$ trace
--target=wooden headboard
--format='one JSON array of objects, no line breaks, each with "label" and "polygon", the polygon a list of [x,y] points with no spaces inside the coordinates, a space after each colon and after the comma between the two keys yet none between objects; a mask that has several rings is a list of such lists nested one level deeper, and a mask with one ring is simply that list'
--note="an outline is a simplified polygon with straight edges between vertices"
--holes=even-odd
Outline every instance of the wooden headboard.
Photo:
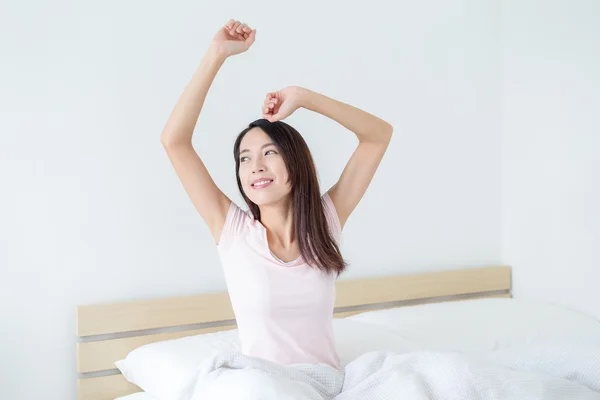
[{"label": "wooden headboard", "polygon": [[[96,304],[77,306],[76,311],[77,348],[78,400],[112,400],[118,397],[141,391],[138,387],[126,381],[116,368],[114,362],[124,358],[131,351],[145,344],[188,336],[236,328],[235,319],[227,291],[189,296]],[[507,266],[492,266],[487,267],[351,280],[337,280],[334,318],[345,317],[367,311],[427,303],[490,297],[511,297],[511,268]]]}]

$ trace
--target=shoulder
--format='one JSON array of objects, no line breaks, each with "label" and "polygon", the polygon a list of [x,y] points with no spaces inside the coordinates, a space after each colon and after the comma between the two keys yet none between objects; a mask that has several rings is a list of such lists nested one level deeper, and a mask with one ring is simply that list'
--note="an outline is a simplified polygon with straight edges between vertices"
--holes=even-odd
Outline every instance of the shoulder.
[{"label": "shoulder", "polygon": [[217,245],[220,249],[227,244],[235,237],[245,233],[255,225],[255,221],[250,211],[244,210],[238,206],[239,205],[232,200],[227,212],[224,225]]}]

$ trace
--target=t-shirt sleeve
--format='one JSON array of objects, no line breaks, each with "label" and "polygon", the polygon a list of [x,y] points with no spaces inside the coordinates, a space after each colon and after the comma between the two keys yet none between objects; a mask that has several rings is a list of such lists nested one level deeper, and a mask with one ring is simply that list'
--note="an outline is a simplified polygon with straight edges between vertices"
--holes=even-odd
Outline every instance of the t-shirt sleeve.
[{"label": "t-shirt sleeve", "polygon": [[335,206],[327,191],[322,195],[322,199],[324,206],[324,211],[328,224],[329,228],[332,233],[335,240],[339,247],[341,240],[341,233],[342,231],[340,222]]},{"label": "t-shirt sleeve", "polygon": [[243,234],[247,225],[246,222],[249,217],[248,213],[240,208],[234,201],[231,201],[230,207],[229,207],[217,247],[222,249],[229,245],[232,240],[237,236]]}]

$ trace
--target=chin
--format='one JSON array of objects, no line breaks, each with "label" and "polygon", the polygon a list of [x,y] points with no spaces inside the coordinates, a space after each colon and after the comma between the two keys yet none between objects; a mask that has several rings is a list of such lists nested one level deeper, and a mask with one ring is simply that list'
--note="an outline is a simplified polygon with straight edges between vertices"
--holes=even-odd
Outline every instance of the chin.
[{"label": "chin", "polygon": [[252,202],[258,206],[261,206],[271,204],[277,202],[279,199],[279,197],[271,196],[252,196],[254,197],[249,197]]},{"label": "chin", "polygon": [[270,193],[264,192],[266,193],[249,193],[251,194],[246,193],[246,195],[252,202],[258,206],[266,205],[276,203],[284,199],[290,195],[290,193]]}]

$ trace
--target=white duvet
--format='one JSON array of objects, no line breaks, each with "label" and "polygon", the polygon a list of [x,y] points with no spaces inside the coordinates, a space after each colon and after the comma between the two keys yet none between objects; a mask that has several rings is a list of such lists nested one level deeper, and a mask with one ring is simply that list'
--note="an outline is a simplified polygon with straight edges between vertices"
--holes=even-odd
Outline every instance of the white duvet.
[{"label": "white duvet", "polygon": [[560,342],[554,341],[532,345],[478,353],[431,351],[420,350],[401,353],[386,351],[371,351],[350,362],[342,371],[326,365],[299,364],[283,366],[262,359],[246,356],[236,351],[222,352],[201,363],[178,400],[226,399],[231,400],[330,400],[347,400],[438,399],[442,400],[499,399],[513,400],[534,399],[600,399],[600,342]]}]

